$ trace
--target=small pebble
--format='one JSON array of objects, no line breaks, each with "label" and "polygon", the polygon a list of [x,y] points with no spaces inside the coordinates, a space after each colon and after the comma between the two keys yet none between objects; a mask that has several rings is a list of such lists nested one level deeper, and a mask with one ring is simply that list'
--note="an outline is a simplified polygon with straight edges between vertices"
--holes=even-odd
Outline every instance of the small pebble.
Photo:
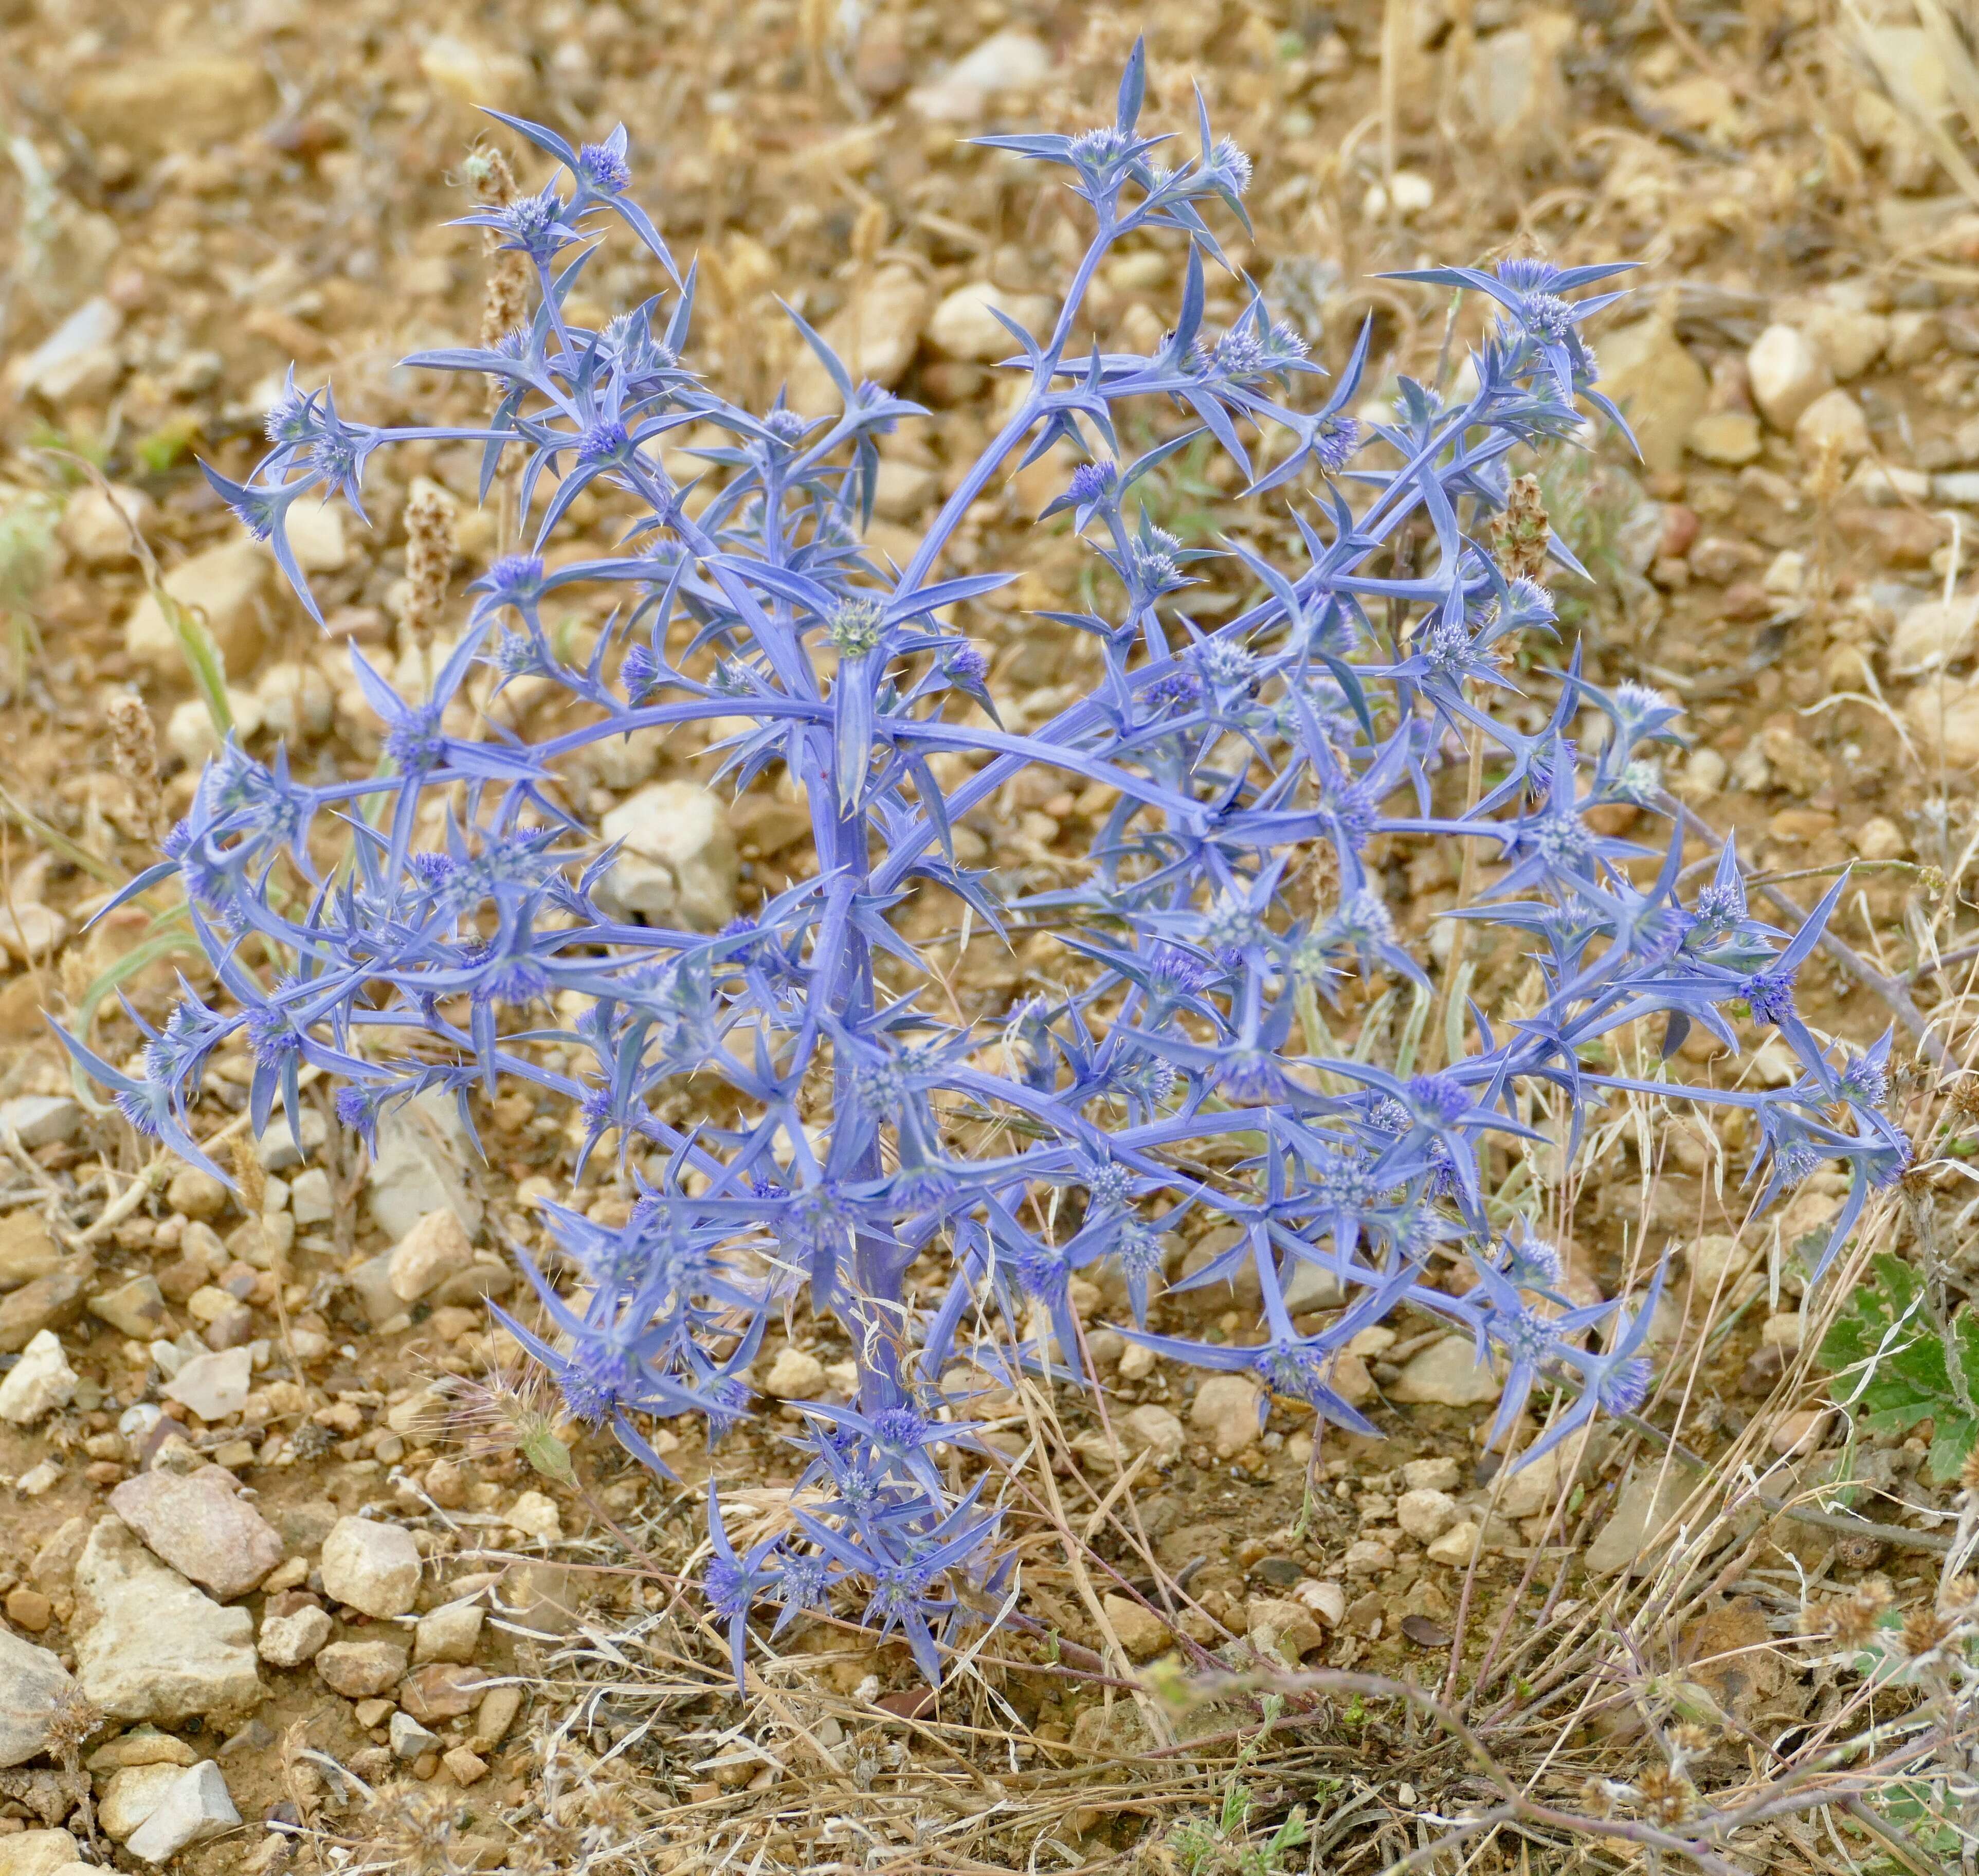
[{"label": "small pebble", "polygon": [[466,1745],[454,1747],[444,1755],[442,1761],[449,1775],[457,1785],[464,1787],[470,1786],[486,1774],[486,1763]]}]

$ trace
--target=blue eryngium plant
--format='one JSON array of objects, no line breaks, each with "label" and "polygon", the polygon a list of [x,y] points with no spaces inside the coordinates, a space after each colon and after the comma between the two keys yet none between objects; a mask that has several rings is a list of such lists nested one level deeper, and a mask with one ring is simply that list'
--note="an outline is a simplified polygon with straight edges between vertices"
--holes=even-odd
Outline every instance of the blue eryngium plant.
[{"label": "blue eryngium plant", "polygon": [[[144,1052],[144,1077],[123,1077],[72,1042],[139,1127],[201,1162],[186,1124],[208,1055],[244,1030],[257,1064],[251,1104],[260,1126],[280,1099],[292,1111],[303,1064],[341,1084],[337,1111],[352,1129],[426,1091],[532,1086],[578,1104],[583,1162],[602,1142],[638,1180],[630,1222],[615,1228],[545,1203],[549,1237],[583,1273],[580,1301],[529,1271],[559,1334],[509,1328],[555,1374],[571,1412],[665,1471],[643,1428],[697,1415],[717,1439],[750,1410],[747,1376],[765,1324],[794,1290],[847,1330],[858,1353],[856,1401],[799,1403],[810,1429],[795,1531],[738,1554],[711,1498],[708,1588],[739,1668],[754,1611],[778,1622],[860,1594],[867,1620],[906,1635],[931,1679],[949,1635],[1008,1595],[994,1509],[935,1454],[972,1445],[939,1380],[962,1344],[1000,1314],[1029,1357],[1084,1373],[1070,1280],[1110,1268],[1140,1325],[1124,1333],[1175,1360],[1241,1373],[1342,1428],[1371,1424],[1334,1389],[1331,1367],[1357,1330],[1406,1300],[1509,1364],[1502,1426],[1540,1380],[1560,1392],[1548,1439],[1645,1400],[1652,1290],[1633,1307],[1566,1308],[1558,1255],[1487,1210],[1486,1137],[1535,1138],[1544,1120],[1570,1147],[1587,1104],[1617,1088],[1676,1097],[1673,1083],[1601,1071],[1596,1044],[1622,1026],[1660,1017],[1666,1060],[1693,1023],[1729,1044],[1729,1010],[1773,1026],[1798,1061],[1789,1087],[1761,1093],[1688,1091],[1755,1120],[1763,1198],[1845,1162],[1854,1174],[1829,1254],[1907,1158],[1904,1136],[1880,1112],[1888,1037],[1866,1056],[1817,1037],[1797,1016],[1796,968],[1815,945],[1834,894],[1790,938],[1751,918],[1735,858],[1687,900],[1679,889],[1682,837],[1652,850],[1602,835],[1589,810],[1625,802],[1655,811],[1653,755],[1678,713],[1651,692],[1563,675],[1557,709],[1528,734],[1489,707],[1520,635],[1551,626],[1542,585],[1506,576],[1480,543],[1508,490],[1514,447],[1566,438],[1579,428],[1576,400],[1616,416],[1597,390],[1582,323],[1606,299],[1569,297],[1616,268],[1507,263],[1404,277],[1477,290],[1497,303],[1475,390],[1450,404],[1404,379],[1393,422],[1373,428],[1392,467],[1352,468],[1364,334],[1332,396],[1302,409],[1294,389],[1321,374],[1255,294],[1228,330],[1205,331],[1204,264],[1221,263],[1212,214],[1241,217],[1248,164],[1205,121],[1199,152],[1171,168],[1138,131],[1143,58],[1123,81],[1116,122],[1081,135],[986,140],[1066,171],[1096,230],[1042,340],[1011,327],[1023,394],[900,569],[862,546],[878,464],[877,439],[919,413],[871,384],[857,384],[808,327],[844,406],[836,420],[751,413],[711,394],[684,364],[691,297],[651,224],[625,201],[622,136],[577,150],[535,125],[504,120],[561,164],[570,180],[470,220],[533,267],[533,318],[492,347],[424,354],[409,362],[492,382],[493,413],[480,426],[374,429],[345,420],[325,390],[283,397],[269,424],[274,448],[245,484],[214,483],[283,563],[293,502],[336,492],[355,503],[367,458],[411,438],[482,445],[483,493],[512,472],[534,541],[471,586],[466,628],[422,696],[403,696],[353,651],[357,679],[388,729],[376,778],[323,787],[229,744],[154,870],[181,880],[230,1007],[208,1008],[188,991]],[[712,937],[612,915],[595,897],[610,853],[550,787],[559,763],[638,729],[723,719],[722,771],[739,788],[781,765],[808,802],[817,875]],[[1026,735],[1001,727],[980,652],[945,622],[1006,576],[940,576],[964,513],[1006,467],[1066,440],[1087,458],[1046,515],[1066,512],[1106,570],[1101,608],[1050,615],[1097,640],[1100,675],[1088,696]],[[1347,978],[1387,975],[1430,992],[1368,860],[1390,833],[1472,844],[1501,870],[1457,916],[1509,927],[1536,962],[1543,988],[1529,1015],[1447,1025],[1459,1048],[1434,1072],[1331,1058],[1321,1010]],[[1172,604],[1191,581],[1188,554],[1145,511],[1136,486],[1159,460],[1205,433],[1252,482],[1282,493],[1303,546],[1297,564],[1228,543],[1257,596],[1206,635]],[[981,1032],[945,1022],[917,992],[929,969],[893,919],[910,889],[942,888],[1000,929],[1016,910],[1066,931],[1073,987],[1009,1015],[999,1060]],[[1042,765],[1112,802],[1077,888],[1013,907],[996,876],[963,863],[954,824]],[[1086,288],[1115,244],[1155,228],[1186,241],[1186,281],[1173,330],[1153,354],[1073,354],[1069,339]],[[1264,1298],[1258,1333],[1221,1345],[1145,1333],[1147,1291],[1185,1220],[1237,1228],[1197,1285],[1254,1270]],[[679,285],[593,331],[572,323],[572,288],[615,214]],[[488,666],[496,684],[545,679],[569,701],[559,732],[538,742],[449,727],[449,708]],[[542,550],[575,497],[592,483],[632,495],[641,509],[621,545],[602,557],[558,563]],[[624,600],[583,669],[565,662],[542,623],[555,596],[606,588]],[[656,1098],[683,1076],[713,1077],[741,1119],[684,1131],[661,1117]],[[655,446],[690,425],[732,443],[698,453],[726,473],[718,490],[683,487]],[[1337,1280],[1346,1306],[1305,1333],[1284,1300],[1303,1264]],[[1488,785],[1433,812],[1433,777],[1477,739]],[[1169,420],[1169,439],[1136,460],[1122,451],[1117,414],[1132,404]],[[1376,570],[1399,530],[1427,522],[1427,570]],[[1336,884],[1295,905],[1288,859],[1316,852]],[[1607,719],[1596,749],[1576,746],[1569,727],[1586,708]],[[1433,1263],[1467,1260],[1470,1281],[1433,1283]],[[345,856],[326,876],[312,853],[327,832]]]}]

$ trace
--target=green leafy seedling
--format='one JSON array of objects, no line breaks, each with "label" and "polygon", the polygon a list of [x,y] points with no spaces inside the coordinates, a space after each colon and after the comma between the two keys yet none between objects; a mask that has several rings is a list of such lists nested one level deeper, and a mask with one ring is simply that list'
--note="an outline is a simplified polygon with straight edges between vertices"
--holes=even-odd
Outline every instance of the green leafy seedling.
[{"label": "green leafy seedling", "polygon": [[[1941,1485],[1957,1476],[1979,1436],[1979,1423],[1967,1404],[1979,1392],[1979,1322],[1968,1308],[1952,1319],[1948,1338],[1929,1320],[1923,1277],[1899,1259],[1885,1253],[1872,1260],[1871,1279],[1856,1290],[1822,1342],[1818,1358],[1831,1374],[1833,1398],[1855,1415],[1861,1428],[1870,1433],[1903,1434],[1929,1419],[1936,1429],[1925,1465],[1929,1479]],[[1956,1384],[1948,1360],[1947,1340],[1957,1351],[1963,1387]]]}]

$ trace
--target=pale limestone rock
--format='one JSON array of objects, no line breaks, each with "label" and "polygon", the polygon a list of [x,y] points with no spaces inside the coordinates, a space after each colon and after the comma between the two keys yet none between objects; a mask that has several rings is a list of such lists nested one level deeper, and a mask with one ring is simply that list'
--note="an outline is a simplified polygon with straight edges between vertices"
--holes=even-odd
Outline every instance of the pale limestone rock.
[{"label": "pale limestone rock", "polygon": [[91,1298],[88,1312],[128,1337],[147,1342],[157,1334],[167,1315],[165,1303],[156,1278],[145,1273]]},{"label": "pale limestone rock", "polygon": [[764,1392],[774,1398],[785,1400],[814,1400],[820,1397],[827,1385],[824,1366],[814,1354],[792,1345],[786,1345],[768,1366],[761,1383]]},{"label": "pale limestone rock", "polygon": [[77,1839],[65,1830],[39,1828],[0,1837],[0,1876],[65,1876],[78,1861]]},{"label": "pale limestone rock", "polygon": [[909,91],[907,103],[926,122],[965,125],[979,122],[999,101],[1014,101],[1029,96],[1049,80],[1056,63],[1048,47],[1036,35],[1016,28],[1006,28],[984,40],[932,81]]},{"label": "pale limestone rock", "polygon": [[120,1844],[127,1841],[156,1809],[167,1790],[176,1784],[185,1768],[166,1760],[121,1768],[111,1775],[98,1805],[98,1821],[108,1835]]},{"label": "pale limestone rock", "polygon": [[411,1533],[399,1526],[353,1516],[340,1517],[323,1542],[319,1562],[326,1595],[380,1621],[409,1612],[416,1598],[422,1562]]},{"label": "pale limestone rock", "polygon": [[1605,1577],[1626,1570],[1632,1575],[1643,1575],[1655,1568],[1661,1549],[1653,1542],[1682,1507],[1689,1491],[1682,1469],[1672,1463],[1666,1466],[1652,1459],[1633,1469],[1616,1492],[1614,1508],[1586,1550],[1585,1564],[1590,1575]]},{"label": "pale limestone rock", "polygon": [[286,1615],[264,1616],[257,1647],[261,1658],[276,1667],[294,1668],[311,1660],[327,1645],[334,1628],[328,1613],[319,1608],[307,1606]]},{"label": "pale limestone rock", "polygon": [[629,791],[650,780],[658,769],[668,736],[666,729],[655,727],[632,731],[592,744],[588,754],[602,786],[619,792]]},{"label": "pale limestone rock", "polygon": [[37,1279],[48,1277],[62,1267],[62,1254],[39,1213],[23,1207],[0,1216],[0,1291],[12,1290]]},{"label": "pale limestone rock", "polygon": [[327,1171],[320,1167],[310,1167],[300,1174],[290,1186],[290,1214],[298,1227],[305,1227],[327,1222],[335,1215]]},{"label": "pale limestone rock", "polygon": [[[270,586],[272,563],[253,541],[243,539],[224,543],[194,555],[164,575],[161,583],[167,594],[181,605],[203,614],[229,672],[242,674],[254,669],[263,644],[263,611]],[[133,661],[167,676],[177,676],[186,669],[179,642],[156,600],[148,593],[140,598],[124,624],[125,648]]]},{"label": "pale limestone rock", "polygon": [[1349,1544],[1342,1558],[1341,1568],[1348,1576],[1382,1576],[1393,1571],[1397,1561],[1394,1551],[1390,1544],[1375,1538],[1362,1537]]},{"label": "pale limestone rock", "polygon": [[31,1338],[12,1369],[0,1380],[0,1418],[18,1426],[29,1426],[67,1404],[74,1396],[79,1378],[69,1365],[59,1340],[51,1330],[44,1329]]},{"label": "pale limestone rock", "polygon": [[1890,669],[1898,676],[1916,676],[1936,670],[1969,657],[1979,639],[1979,595],[1959,595],[1949,600],[1928,599],[1909,608],[1898,619],[1888,652]]},{"label": "pale limestone rock", "polygon": [[1460,1569],[1468,1566],[1478,1545],[1479,1526],[1473,1520],[1464,1519],[1450,1526],[1425,1548],[1425,1555],[1430,1562]]},{"label": "pale limestone rock", "polygon": [[16,901],[10,905],[0,902],[0,940],[10,955],[23,962],[47,962],[65,942],[69,933],[68,921],[61,913],[35,900]]},{"label": "pale limestone rock", "polygon": [[1815,300],[1798,311],[1795,321],[1820,349],[1836,381],[1845,384],[1861,376],[1884,354],[1891,335],[1890,319],[1858,307]]},{"label": "pale limestone rock", "polygon": [[1460,1483],[1463,1471],[1459,1462],[1453,1457],[1445,1456],[1406,1462],[1401,1469],[1403,1483],[1407,1490],[1425,1490],[1453,1492]]},{"label": "pale limestone rock", "polygon": [[277,104],[273,82],[257,58],[197,52],[118,59],[79,77],[68,92],[68,111],[93,142],[118,144],[142,159],[167,148],[201,149],[235,139],[259,125]]},{"label": "pale limestone rock", "polygon": [[1291,1588],[1291,1597],[1311,1612],[1316,1619],[1328,1628],[1337,1628],[1345,1617],[1346,1602],[1344,1588],[1336,1582],[1302,1579]]},{"label": "pale limestone rock", "polygon": [[1497,1400],[1502,1390],[1500,1381],[1489,1363],[1478,1362],[1473,1340],[1467,1336],[1453,1333],[1417,1352],[1404,1367],[1400,1378],[1387,1391],[1389,1399],[1401,1403],[1423,1403],[1460,1407],[1486,1404]]},{"label": "pale limestone rock", "polygon": [[313,741],[329,733],[334,716],[334,694],[324,673],[313,663],[281,659],[271,666],[261,676],[254,694],[263,725],[284,742],[296,744]]},{"label": "pale limestone rock", "polygon": [[437,1609],[420,1617],[415,1629],[413,1659],[416,1665],[438,1662],[464,1665],[472,1662],[479,1643],[485,1619],[485,1612],[475,1604],[455,1603]]},{"label": "pale limestone rock", "polygon": [[287,543],[298,566],[304,573],[340,571],[347,563],[349,554],[341,510],[331,502],[306,497],[292,503],[286,512],[284,532]]},{"label": "pale limestone rock", "polygon": [[[256,1149],[266,1170],[282,1174],[301,1165],[306,1159],[320,1152],[327,1141],[327,1127],[320,1113],[313,1107],[305,1106],[300,1117],[300,1140],[297,1139],[287,1117],[278,1114],[258,1138]],[[409,1105],[417,1107],[426,1098],[422,1096]]]},{"label": "pale limestone rock", "polygon": [[1248,1376],[1235,1373],[1210,1375],[1200,1383],[1191,1411],[1191,1424],[1208,1438],[1218,1459],[1228,1459],[1256,1444],[1261,1436],[1261,1392]]},{"label": "pale limestone rock", "polygon": [[239,1413],[246,1403],[252,1378],[252,1352],[244,1346],[197,1356],[186,1361],[162,1390],[168,1398],[180,1401],[210,1425]]},{"label": "pale limestone rock", "polygon": [[1566,1445],[1552,1447],[1532,1462],[1521,1465],[1516,1460],[1497,1493],[1496,1508],[1498,1516],[1514,1522],[1550,1509],[1557,1496],[1563,1476],[1573,1459]]},{"label": "pale limestone rock", "polygon": [[711,791],[687,782],[662,782],[646,787],[602,818],[601,832],[606,842],[622,843],[618,858],[596,890],[600,906],[624,918],[637,914],[661,924],[704,931],[718,929],[734,915],[738,860],[723,802]]},{"label": "pale limestone rock", "polygon": [[1036,338],[1046,333],[1057,309],[1045,296],[1007,291],[986,281],[974,281],[953,289],[937,305],[927,327],[928,344],[950,358],[987,364],[1021,354],[1020,344],[995,315],[999,311]]},{"label": "pale limestone rock", "polygon": [[15,397],[38,396],[55,404],[103,395],[114,387],[123,368],[115,343],[122,327],[123,314],[111,300],[98,296],[84,302],[35,348],[8,366],[4,380]]},{"label": "pale limestone rock", "polygon": [[1738,410],[1709,412],[1693,421],[1686,439],[1690,451],[1707,462],[1725,467],[1739,467],[1759,458],[1763,448],[1759,420],[1750,412]]},{"label": "pale limestone rock", "polygon": [[1396,1520],[1404,1532],[1423,1543],[1429,1544],[1459,1521],[1460,1513],[1455,1500],[1444,1490],[1417,1488],[1404,1492],[1396,1503]]},{"label": "pale limestone rock", "polygon": [[387,1269],[390,1287],[399,1301],[408,1305],[420,1299],[451,1277],[472,1265],[474,1247],[452,1210],[442,1207],[424,1215],[392,1250]]},{"label": "pale limestone rock", "polygon": [[451,1209],[471,1239],[479,1233],[482,1219],[482,1205],[462,1172],[472,1150],[452,1101],[421,1096],[381,1117],[377,1131],[377,1145],[366,1181],[366,1204],[374,1222],[395,1241],[403,1238],[426,1215],[441,1208]]},{"label": "pale limestone rock", "polygon": [[403,1711],[394,1711],[389,1721],[389,1744],[394,1758],[403,1761],[413,1761],[428,1753],[438,1753],[445,1748],[446,1742]]},{"label": "pale limestone rock", "polygon": [[1186,1438],[1182,1423],[1171,1411],[1155,1403],[1138,1406],[1122,1418],[1118,1425],[1122,1447],[1130,1455],[1144,1449],[1152,1452],[1155,1466],[1165,1469],[1180,1458]]},{"label": "pale limestone rock", "polygon": [[407,1655],[405,1648],[380,1639],[333,1643],[320,1649],[313,1658],[317,1675],[333,1691],[353,1700],[378,1697],[397,1685],[407,1671]]},{"label": "pale limestone rock", "polygon": [[171,1723],[197,1715],[244,1711],[257,1703],[262,1693],[252,1642],[253,1620],[247,1610],[220,1605],[152,1556],[118,1518],[106,1515],[93,1529],[76,1567],[78,1678],[84,1694],[112,1719]]},{"label": "pale limestone rock", "polygon": [[[820,334],[855,382],[870,381],[887,389],[897,384],[913,360],[933,304],[933,296],[920,273],[905,265],[889,265],[855,286],[845,305],[827,323]],[[792,407],[810,415],[837,410],[843,400],[822,364],[807,345],[799,354],[791,371],[787,393]]]},{"label": "pale limestone rock", "polygon": [[1679,340],[1666,312],[1660,310],[1603,336],[1599,347],[1602,389],[1623,411],[1636,438],[1645,463],[1652,471],[1668,472],[1678,469],[1692,427],[1704,413],[1710,387],[1706,372]]},{"label": "pale limestone rock", "polygon": [[[167,718],[164,735],[165,748],[195,769],[217,755],[224,740],[214,725],[211,712],[203,697],[181,700],[171,709]],[[237,732],[244,739],[253,735],[260,727],[259,702],[252,693],[230,685],[224,688],[228,710]]]},{"label": "pale limestone rock", "polygon": [[1782,433],[1792,433],[1803,413],[1833,386],[1833,374],[1818,345],[1805,332],[1794,326],[1777,324],[1767,327],[1749,350],[1746,364],[1753,400],[1769,423]]},{"label": "pale limestone rock", "polygon": [[111,1495],[111,1508],[165,1562],[222,1600],[231,1600],[252,1590],[284,1559],[281,1539],[256,1509],[237,1494],[232,1482],[214,1466],[185,1476],[152,1470],[122,1482]]},{"label": "pale limestone rock", "polygon": [[549,1545],[561,1542],[562,1536],[560,1513],[554,1501],[541,1491],[529,1491],[520,1494],[504,1515],[506,1522],[527,1537]]},{"label": "pale limestone rock", "polygon": [[124,1848],[131,1855],[154,1864],[164,1863],[185,1848],[237,1827],[241,1821],[217,1764],[209,1759],[177,1772],[173,1783],[162,1792],[154,1808],[126,1841]]},{"label": "pale limestone rock", "polygon": [[11,1129],[29,1149],[71,1141],[80,1128],[82,1117],[80,1105],[73,1097],[65,1095],[21,1094],[0,1102],[0,1134]]},{"label": "pale limestone rock", "polygon": [[[0,1625],[0,1768],[21,1765],[45,1751],[48,1745],[48,1723],[57,1706],[74,1691],[75,1682],[55,1653],[36,1645]],[[0,1856],[4,1856],[4,1846],[13,1839],[0,1838]]]},{"label": "pale limestone rock", "polygon": [[1570,16],[1549,9],[1528,7],[1512,15],[1518,23],[1477,39],[1462,79],[1461,94],[1470,115],[1502,151],[1520,161],[1531,160],[1560,145],[1566,112],[1560,55],[1572,43],[1575,28]]},{"label": "pale limestone rock", "polygon": [[1788,1411],[1778,1419],[1769,1437],[1772,1452],[1782,1457],[1798,1456],[1818,1449],[1833,1417],[1831,1409],[1810,1407]]},{"label": "pale limestone rock", "polygon": [[1160,1617],[1132,1598],[1111,1592],[1102,1597],[1102,1606],[1116,1635],[1130,1658],[1139,1662],[1159,1653],[1169,1645],[1172,1637]]},{"label": "pale limestone rock", "polygon": [[1966,769],[1979,762],[1979,686],[1940,673],[1916,686],[1904,703],[1904,719],[1930,762],[1942,762],[1952,769]]},{"label": "pale limestone rock", "polygon": [[1301,1257],[1294,1260],[1292,1269],[1281,1283],[1282,1295],[1288,1313],[1295,1317],[1308,1312],[1339,1307],[1344,1300],[1344,1290],[1336,1273],[1314,1260]]},{"label": "pale limestone rock", "polygon": [[873,513],[880,520],[903,523],[914,519],[931,505],[939,492],[939,478],[935,471],[922,465],[893,458],[882,458],[878,466],[874,483]]},{"label": "pale limestone rock", "polygon": [[85,566],[97,569],[121,565],[134,556],[132,529],[143,534],[157,523],[156,503],[141,490],[113,483],[108,490],[91,482],[75,491],[66,504],[58,530],[65,546]]},{"label": "pale limestone rock", "polygon": [[1889,315],[1885,355],[1889,364],[1901,368],[1925,362],[1937,353],[1943,344],[1943,324],[1934,312],[1919,310],[1899,310]]},{"label": "pale limestone rock", "polygon": [[1253,1597],[1246,1605],[1246,1635],[1261,1654],[1275,1655],[1289,1666],[1296,1666],[1302,1657],[1324,1645],[1324,1634],[1313,1612],[1302,1601],[1290,1597]]},{"label": "pale limestone rock", "polygon": [[476,113],[486,108],[508,108],[522,101],[532,82],[531,67],[520,55],[467,37],[449,33],[436,33],[428,38],[418,58],[421,77],[436,91],[466,111]]},{"label": "pale limestone rock", "polygon": [[1896,822],[1880,815],[1870,817],[1855,830],[1851,838],[1860,857],[1868,861],[1883,861],[1902,857],[1909,849],[1910,842]]},{"label": "pale limestone rock", "polygon": [[1868,453],[1872,446],[1866,419],[1859,404],[1849,393],[1838,387],[1820,396],[1807,407],[1795,424],[1793,433],[1796,450],[1808,460],[1831,451],[1845,463],[1852,463]]}]

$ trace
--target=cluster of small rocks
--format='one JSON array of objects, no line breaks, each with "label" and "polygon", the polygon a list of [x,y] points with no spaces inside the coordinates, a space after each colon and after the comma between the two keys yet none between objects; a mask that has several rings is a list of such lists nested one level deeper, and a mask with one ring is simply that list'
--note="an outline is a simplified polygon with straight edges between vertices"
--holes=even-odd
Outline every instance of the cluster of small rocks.
[{"label": "cluster of small rocks", "polygon": [[[106,1832],[143,1861],[161,1864],[192,1843],[238,1824],[222,1769],[171,1732],[186,1722],[224,1725],[246,1719],[273,1692],[263,1670],[311,1674],[323,1688],[351,1702],[356,1721],[417,1778],[442,1775],[462,1787],[479,1781],[521,1709],[522,1688],[475,1665],[485,1644],[486,1595],[499,1572],[466,1576],[438,1592],[412,1532],[381,1519],[331,1516],[313,1558],[294,1552],[223,1469],[209,1466],[185,1475],[148,1471],[118,1488],[105,1516],[45,1546],[36,1574],[49,1581],[70,1564],[73,1673],[54,1652],[0,1626],[0,1766],[22,1765],[48,1752],[64,1705],[79,1695],[118,1731],[88,1761],[99,1781],[99,1818]],[[38,1853],[17,1835],[0,1838],[0,1876],[9,1876],[19,1856]],[[11,1621],[43,1615],[15,1594],[7,1603]],[[257,1619],[242,1599],[259,1593],[261,1608]]]}]

